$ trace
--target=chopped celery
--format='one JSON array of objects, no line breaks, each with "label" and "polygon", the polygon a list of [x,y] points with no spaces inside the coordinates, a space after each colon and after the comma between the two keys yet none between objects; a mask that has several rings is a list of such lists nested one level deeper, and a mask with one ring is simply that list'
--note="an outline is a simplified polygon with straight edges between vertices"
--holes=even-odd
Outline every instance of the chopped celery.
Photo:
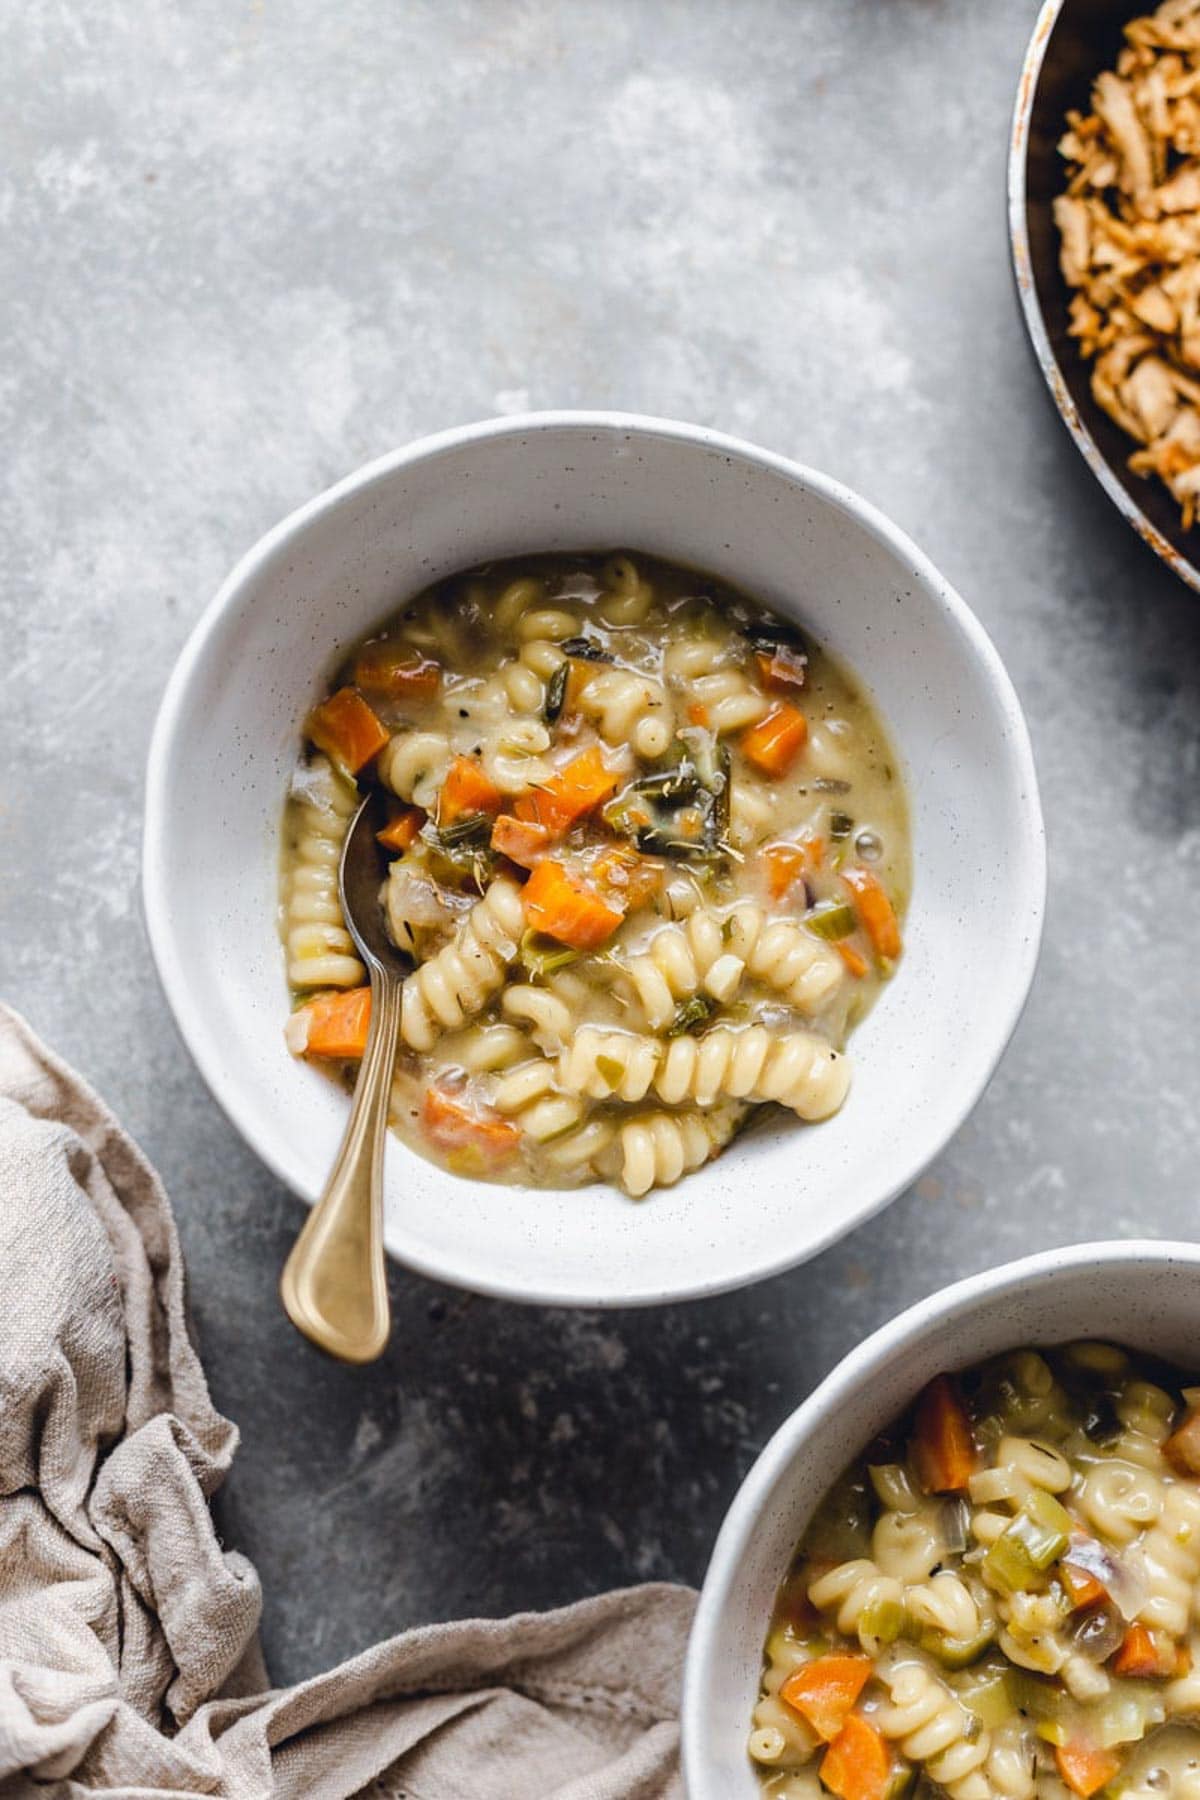
[{"label": "chopped celery", "polygon": [[1038,1579],[1067,1547],[1072,1527],[1071,1517],[1053,1496],[1036,1488],[1030,1494],[1005,1531],[990,1548],[983,1562],[983,1571],[990,1584],[1002,1591],[1015,1592],[1038,1583]]},{"label": "chopped celery", "polygon": [[1070,1733],[1066,1723],[1060,1719],[1038,1720],[1035,1726],[1036,1735],[1045,1742],[1061,1747],[1069,1741]]},{"label": "chopped celery", "polygon": [[1096,1704],[1094,1729],[1100,1746],[1108,1748],[1141,1741],[1151,1727],[1161,1724],[1165,1718],[1165,1709],[1161,1692],[1149,1683],[1129,1681],[1115,1684],[1111,1692]]},{"label": "chopped celery", "polygon": [[848,936],[856,929],[857,919],[854,910],[849,904],[838,904],[821,908],[806,917],[805,923],[809,931],[826,941],[836,941]]},{"label": "chopped celery", "polygon": [[960,1677],[952,1686],[963,1705],[979,1719],[982,1728],[992,1730],[1010,1718],[1014,1709],[1014,1702],[1010,1693],[1006,1668],[993,1660]]},{"label": "chopped celery", "polygon": [[902,1601],[882,1599],[869,1603],[862,1611],[856,1624],[861,1643],[891,1644],[901,1635],[905,1621],[905,1610]]},{"label": "chopped celery", "polygon": [[967,1639],[954,1639],[934,1629],[927,1630],[920,1635],[920,1647],[937,1659],[944,1668],[951,1670],[965,1669],[979,1660],[995,1639],[995,1626],[985,1623],[973,1638]]},{"label": "chopped celery", "polygon": [[1058,1682],[1011,1664],[1005,1677],[1013,1705],[1035,1721],[1049,1723],[1064,1716],[1068,1703],[1066,1692]]}]

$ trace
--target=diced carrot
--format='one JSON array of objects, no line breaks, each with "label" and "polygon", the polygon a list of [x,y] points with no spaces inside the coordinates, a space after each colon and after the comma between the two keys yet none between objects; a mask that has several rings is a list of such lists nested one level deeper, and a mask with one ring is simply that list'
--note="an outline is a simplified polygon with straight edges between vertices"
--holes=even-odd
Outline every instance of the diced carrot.
[{"label": "diced carrot", "polygon": [[437,803],[437,824],[444,827],[465,816],[477,814],[496,814],[504,803],[504,796],[479,766],[469,757],[458,755],[453,760],[444,779]]},{"label": "diced carrot", "polygon": [[779,1688],[780,1697],[802,1714],[823,1741],[832,1742],[841,1731],[871,1673],[872,1663],[864,1656],[834,1653],[818,1657],[795,1670]]},{"label": "diced carrot", "polygon": [[787,773],[807,741],[808,727],[804,714],[786,702],[778,702],[755,724],[747,729],[740,738],[740,747],[750,762],[762,773],[773,780]]},{"label": "diced carrot", "polygon": [[770,691],[779,692],[794,691],[804,686],[807,673],[807,658],[802,654],[781,645],[771,651],[756,653],[756,660],[762,685]]},{"label": "diced carrot", "polygon": [[475,1152],[484,1154],[490,1159],[512,1155],[520,1145],[520,1128],[489,1107],[471,1105],[462,1095],[443,1083],[434,1083],[425,1089],[421,1111],[421,1124],[428,1141],[447,1152]]},{"label": "diced carrot", "polygon": [[384,848],[401,853],[410,848],[418,836],[427,816],[422,808],[415,806],[407,806],[400,809],[383,830],[376,834],[377,840]]},{"label": "diced carrot", "polygon": [[969,1421],[948,1376],[940,1374],[926,1387],[917,1403],[913,1452],[914,1465],[922,1488],[928,1493],[945,1493],[963,1491],[975,1467],[976,1453]]},{"label": "diced carrot", "polygon": [[822,1784],[842,1800],[884,1800],[891,1777],[891,1756],[883,1735],[861,1714],[852,1712],[824,1755],[819,1772]]},{"label": "diced carrot", "polygon": [[1163,1446],[1164,1454],[1181,1472],[1191,1475],[1200,1474],[1200,1408],[1191,1408],[1180,1425],[1167,1439]]},{"label": "diced carrot", "polygon": [[361,1059],[366,1047],[371,1011],[371,993],[368,985],[350,990],[321,994],[301,1009],[307,1023],[307,1034],[304,1055],[333,1059]]},{"label": "diced carrot", "polygon": [[411,647],[382,639],[364,645],[356,658],[354,669],[355,684],[366,691],[395,700],[411,699],[431,699],[438,691],[442,672],[438,663]]},{"label": "diced carrot", "polygon": [[1178,1652],[1175,1642],[1161,1633],[1154,1633],[1142,1624],[1135,1623],[1127,1628],[1121,1644],[1110,1662],[1113,1670],[1117,1675],[1145,1678],[1168,1678],[1178,1673]]},{"label": "diced carrot", "polygon": [[1113,1750],[1099,1747],[1084,1739],[1074,1739],[1056,1747],[1055,1755],[1061,1777],[1068,1787],[1083,1800],[1087,1800],[1114,1778],[1121,1766],[1121,1760]]},{"label": "diced carrot", "polygon": [[855,947],[843,939],[837,942],[834,946],[852,976],[856,978],[862,978],[866,976],[869,966],[867,961]]},{"label": "diced carrot", "polygon": [[659,890],[665,873],[663,864],[645,856],[622,844],[613,844],[605,847],[589,871],[590,878],[604,897],[626,911],[632,911],[647,903]]},{"label": "diced carrot", "polygon": [[618,777],[605,766],[599,747],[594,745],[574,756],[540,787],[531,789],[517,799],[514,809],[517,819],[544,825],[555,837],[564,834],[574,822],[610,797],[618,785]]},{"label": "diced carrot", "polygon": [[1059,1576],[1073,1609],[1077,1610],[1092,1606],[1107,1599],[1107,1590],[1094,1574],[1072,1562],[1069,1549],[1058,1565]]},{"label": "diced carrot", "polygon": [[1150,1630],[1143,1625],[1135,1623],[1127,1628],[1121,1643],[1111,1661],[1115,1674],[1146,1677],[1158,1673],[1159,1654]]},{"label": "diced carrot", "polygon": [[507,814],[499,814],[494,823],[491,836],[492,848],[519,866],[528,869],[533,869],[552,843],[552,835],[547,827],[530,821],[525,821]]},{"label": "diced carrot", "polygon": [[706,704],[697,701],[689,704],[687,714],[689,721],[693,726],[706,727],[710,724],[710,712]]},{"label": "diced carrot", "polygon": [[354,775],[388,743],[390,734],[361,694],[354,687],[342,687],[310,713],[306,725],[307,734],[313,743],[349,774]]},{"label": "diced carrot", "polygon": [[897,918],[890,899],[874,872],[864,867],[855,867],[842,872],[842,881],[850,891],[854,907],[860,922],[878,956],[891,960],[900,956],[902,945]]},{"label": "diced carrot", "polygon": [[797,844],[778,843],[766,846],[760,854],[765,867],[767,888],[771,898],[777,900],[783,897],[796,881],[801,878],[809,860],[804,848]]},{"label": "diced carrot", "polygon": [[595,948],[607,940],[622,922],[624,914],[610,907],[590,885],[559,862],[548,859],[538,864],[523,891],[527,920],[532,927],[572,947],[584,950]]}]

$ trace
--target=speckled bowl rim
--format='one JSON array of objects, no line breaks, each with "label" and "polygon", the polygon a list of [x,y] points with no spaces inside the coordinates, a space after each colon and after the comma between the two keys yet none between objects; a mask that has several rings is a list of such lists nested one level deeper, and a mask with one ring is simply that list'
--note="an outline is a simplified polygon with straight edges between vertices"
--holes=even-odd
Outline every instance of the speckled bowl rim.
[{"label": "speckled bowl rim", "polygon": [[683,1764],[686,1790],[707,1800],[714,1791],[708,1779],[706,1698],[721,1649],[721,1623],[734,1591],[745,1552],[761,1521],[806,1453],[807,1444],[818,1424],[851,1394],[863,1390],[911,1346],[991,1302],[1083,1272],[1096,1272],[1145,1263],[1189,1267],[1200,1273],[1200,1246],[1173,1240],[1133,1239],[1082,1243],[1058,1247],[993,1267],[933,1292],[891,1319],[843,1357],[771,1437],[737,1490],[715,1541],[691,1630],[685,1666],[681,1720]]},{"label": "speckled bowl rim", "polygon": [[710,428],[645,415],[592,410],[556,410],[488,419],[432,434],[366,464],[296,509],[260,538],[235,566],[193,628],[168,680],[152,734],[147,763],[141,897],[151,952],[175,1023],[207,1086],[232,1125],[277,1178],[311,1206],[317,1193],[303,1190],[264,1145],[256,1115],[216,1054],[210,1056],[190,1027],[195,976],[181,953],[173,926],[165,856],[173,758],[189,689],[227,617],[280,547],[350,498],[389,481],[397,471],[423,460],[432,461],[476,443],[558,429],[680,442],[765,471],[820,496],[910,569],[964,640],[1002,715],[1011,779],[1022,795],[1021,832],[1011,843],[1012,865],[1020,871],[1024,930],[989,1053],[980,1059],[975,1081],[963,1088],[958,1106],[940,1121],[937,1133],[914,1144],[861,1203],[831,1216],[827,1226],[744,1269],[711,1278],[690,1277],[682,1260],[678,1278],[665,1291],[660,1285],[631,1292],[521,1284],[475,1270],[466,1278],[451,1259],[387,1239],[387,1252],[420,1275],[493,1297],[530,1304],[608,1309],[657,1305],[707,1297],[751,1285],[807,1262],[883,1209],[912,1184],[961,1128],[980,1100],[1019,1022],[1033,981],[1043,934],[1047,879],[1045,831],[1031,740],[1018,697],[998,652],[973,612],[914,542],[879,509],[842,483],[803,464]]}]

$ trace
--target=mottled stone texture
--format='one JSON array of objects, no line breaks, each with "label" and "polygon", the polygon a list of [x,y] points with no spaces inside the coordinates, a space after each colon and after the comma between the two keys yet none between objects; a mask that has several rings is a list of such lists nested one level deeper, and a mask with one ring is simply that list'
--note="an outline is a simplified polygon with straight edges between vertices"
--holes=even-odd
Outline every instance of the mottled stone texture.
[{"label": "mottled stone texture", "polygon": [[[192,1301],[218,1403],[241,1423],[245,1443],[220,1506],[223,1534],[260,1564],[272,1672],[289,1681],[414,1620],[545,1604],[648,1575],[696,1580],[737,1479],[773,1428],[842,1352],[898,1308],[950,1278],[1042,1245],[1108,1234],[1188,1234],[1197,1223],[1196,889],[1200,868],[1200,609],[1109,508],[1053,413],[1022,335],[1007,262],[1002,183],[1010,105],[1034,0],[426,0],[426,4],[307,0],[35,0],[10,14],[1,69],[4,472],[0,502],[0,988],[111,1100],[167,1177],[190,1261]],[[396,1340],[378,1368],[357,1374],[323,1363],[281,1320],[273,1284],[301,1212],[232,1134],[177,1041],[148,959],[136,891],[142,764],[158,693],[190,625],[230,564],[278,516],[363,460],[428,430],[500,411],[571,405],[618,406],[712,423],[800,457],[856,485],[910,530],[978,611],[1011,667],[1031,719],[1052,839],[1048,938],[1033,1002],[975,1118],[912,1193],[808,1269],[713,1302],[644,1315],[562,1315],[479,1301],[393,1272]]]}]

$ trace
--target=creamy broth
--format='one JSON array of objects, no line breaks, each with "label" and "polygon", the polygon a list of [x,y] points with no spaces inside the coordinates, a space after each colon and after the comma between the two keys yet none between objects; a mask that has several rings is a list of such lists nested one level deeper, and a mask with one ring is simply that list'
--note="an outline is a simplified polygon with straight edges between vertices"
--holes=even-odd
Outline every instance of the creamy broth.
[{"label": "creamy broth", "polygon": [[819,1507],[777,1598],[747,1747],[774,1800],[888,1800],[924,1785],[958,1800],[1086,1800],[1093,1795],[1189,1800],[1200,1798],[1200,1632],[1200,1390],[1182,1385],[1179,1373],[1100,1342],[1043,1351],[1022,1350],[929,1386],[914,1408],[843,1473]]},{"label": "creamy broth", "polygon": [[775,1103],[814,1123],[840,1106],[851,1075],[844,1042],[895,969],[910,882],[907,805],[895,754],[877,712],[850,672],[800,633],[721,582],[645,555],[529,557],[468,572],[418,595],[349,656],[305,726],[308,744],[286,808],[281,925],[295,1003],[288,1043],[347,1079],[366,1030],[365,976],[337,903],[336,864],[361,788],[383,785],[395,814],[384,838],[393,857],[382,895],[392,939],[412,958],[393,1093],[393,1126],[420,1154],[480,1178],[559,1186],[613,1178],[635,1197],[715,1156],[757,1106]]}]

